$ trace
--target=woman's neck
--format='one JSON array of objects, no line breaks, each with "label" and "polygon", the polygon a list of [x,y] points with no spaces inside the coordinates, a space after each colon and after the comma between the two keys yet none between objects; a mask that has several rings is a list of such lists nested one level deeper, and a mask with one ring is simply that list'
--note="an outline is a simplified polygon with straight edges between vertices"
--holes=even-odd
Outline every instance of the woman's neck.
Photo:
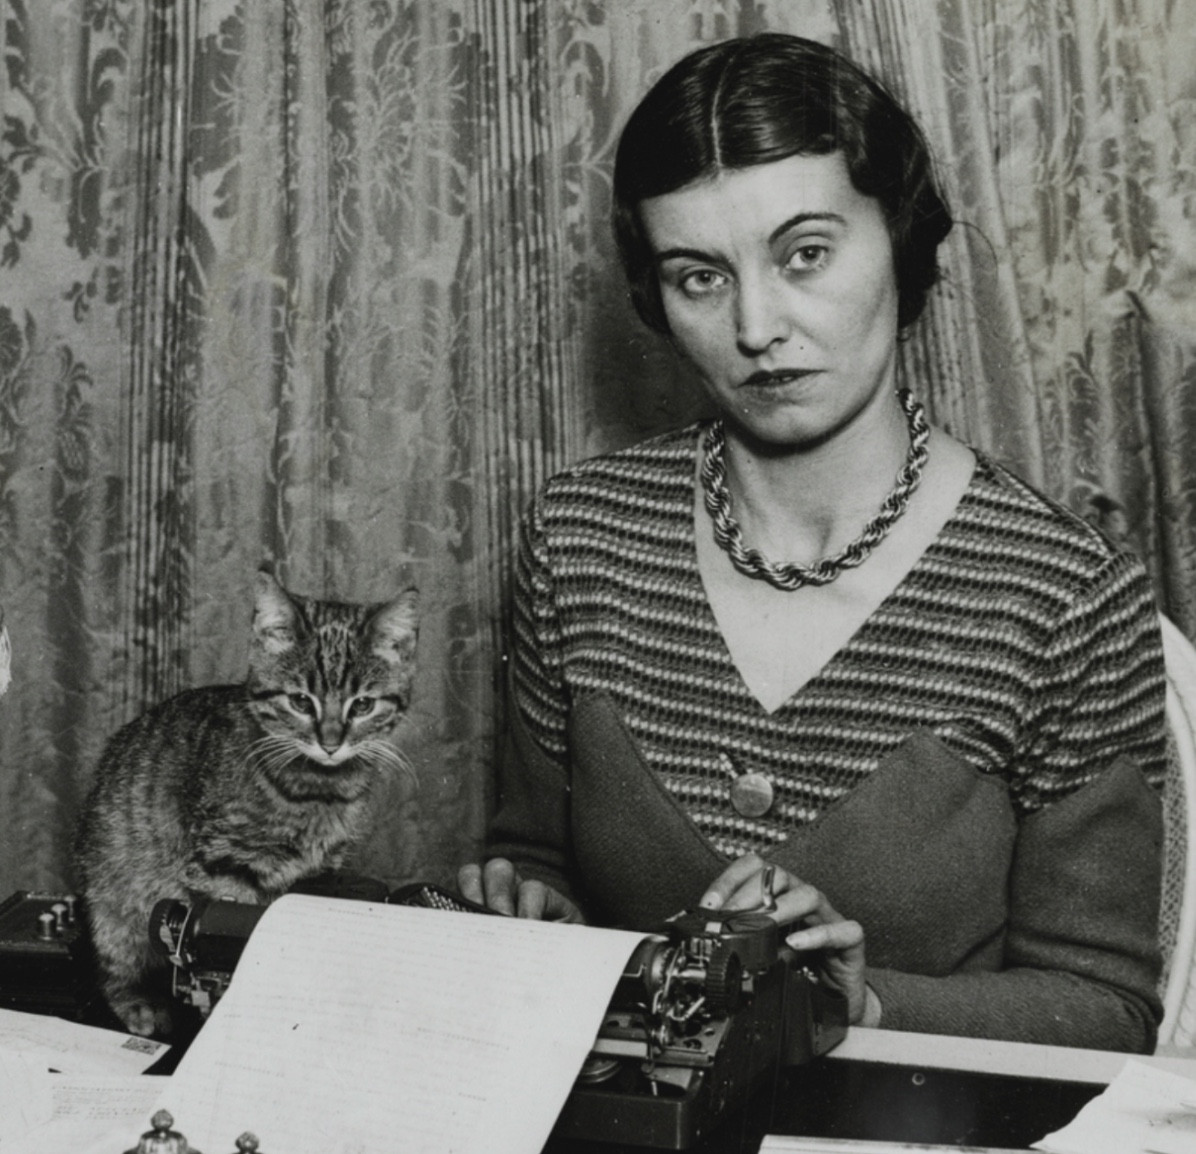
[{"label": "woman's neck", "polygon": [[909,426],[895,393],[887,393],[831,438],[816,445],[781,451],[754,444],[731,425],[727,425],[726,464],[733,514],[742,528],[745,542],[775,561],[809,564],[833,554],[856,538],[894,486],[896,476],[908,453],[910,444]]}]

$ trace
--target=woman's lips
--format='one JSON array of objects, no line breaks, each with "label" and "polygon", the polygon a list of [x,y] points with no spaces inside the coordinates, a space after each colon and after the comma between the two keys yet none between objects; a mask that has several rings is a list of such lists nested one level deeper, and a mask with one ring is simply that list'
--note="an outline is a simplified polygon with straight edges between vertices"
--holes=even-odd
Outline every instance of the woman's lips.
[{"label": "woman's lips", "polygon": [[753,373],[741,382],[741,387],[776,387],[796,382],[814,374],[819,370],[813,369],[784,369],[786,370],[758,371]]}]

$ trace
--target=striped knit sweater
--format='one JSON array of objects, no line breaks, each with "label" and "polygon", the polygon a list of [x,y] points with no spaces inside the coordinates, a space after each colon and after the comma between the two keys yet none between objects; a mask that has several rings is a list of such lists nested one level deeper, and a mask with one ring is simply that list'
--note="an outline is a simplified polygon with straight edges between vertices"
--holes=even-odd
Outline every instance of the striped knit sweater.
[{"label": "striped knit sweater", "polygon": [[[731,660],[705,596],[696,563],[693,516],[695,458],[701,425],[569,468],[550,481],[527,517],[517,570],[515,693],[527,730],[550,759],[567,766],[566,723],[572,704],[587,693],[608,693],[648,764],[716,850],[730,857],[775,845],[858,785],[912,732],[924,727],[972,765],[1007,782],[1015,809],[1025,816],[1076,790],[1125,754],[1159,787],[1166,767],[1162,654],[1150,584],[1140,561],[1113,548],[1095,529],[982,455],[959,506],[925,554],[852,639],[786,703],[770,714],[752,696]],[[776,799],[763,817],[742,818],[730,804],[733,778],[750,771],[768,776]]]}]

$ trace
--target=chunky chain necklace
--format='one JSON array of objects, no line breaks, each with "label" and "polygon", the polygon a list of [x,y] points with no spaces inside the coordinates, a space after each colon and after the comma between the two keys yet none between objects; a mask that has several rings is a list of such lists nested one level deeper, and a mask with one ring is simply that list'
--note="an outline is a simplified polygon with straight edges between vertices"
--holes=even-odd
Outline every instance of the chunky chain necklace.
[{"label": "chunky chain necklace", "polygon": [[737,570],[749,577],[763,579],[778,589],[790,591],[809,585],[821,586],[831,582],[844,570],[860,565],[883,539],[903,513],[919,484],[928,455],[929,426],[922,406],[906,388],[896,394],[909,423],[910,447],[893,488],[884,500],[878,513],[867,523],[859,537],[834,556],[822,559],[809,566],[792,563],[773,563],[756,549],[745,546],[740,526],[731,513],[724,455],[725,429],[721,420],[714,421],[707,430],[704,459],[700,473],[705,495],[705,506],[712,518],[714,539],[728,555]]}]

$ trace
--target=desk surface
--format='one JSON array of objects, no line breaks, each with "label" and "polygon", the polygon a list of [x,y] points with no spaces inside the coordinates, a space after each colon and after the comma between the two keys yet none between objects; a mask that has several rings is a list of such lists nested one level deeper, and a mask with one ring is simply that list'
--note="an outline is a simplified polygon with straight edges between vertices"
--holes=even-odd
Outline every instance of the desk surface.
[{"label": "desk surface", "polygon": [[[853,1027],[840,1045],[828,1056],[828,1061],[870,1062],[903,1067],[915,1067],[1107,1086],[1119,1072],[1129,1056],[1122,1053],[960,1037],[943,1036]],[[1196,1049],[1167,1048],[1158,1054],[1138,1059],[1165,1068],[1196,1080]]]},{"label": "desk surface", "polygon": [[[867,1142],[881,1141],[924,1151],[929,1144],[989,1152],[1024,1151],[1046,1134],[1063,1126],[1119,1072],[1128,1055],[1098,1051],[854,1028],[833,1052],[808,1066],[785,1070],[745,1108],[692,1149],[689,1154],[756,1154],[765,1134],[798,1135],[821,1139],[822,1146],[794,1143],[794,1154],[823,1150],[852,1154],[868,1150]],[[643,1149],[587,1143],[550,1144],[547,1154],[644,1154]],[[1178,1051],[1142,1059],[1196,1079],[1196,1053]]]}]

